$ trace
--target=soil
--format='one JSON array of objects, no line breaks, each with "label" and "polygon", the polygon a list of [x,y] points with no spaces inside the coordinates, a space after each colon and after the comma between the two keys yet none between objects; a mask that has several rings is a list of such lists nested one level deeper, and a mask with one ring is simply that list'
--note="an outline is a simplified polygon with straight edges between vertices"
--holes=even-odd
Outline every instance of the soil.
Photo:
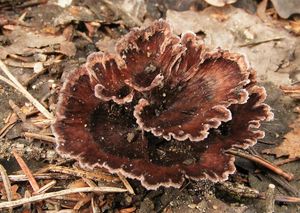
[{"label": "soil", "polygon": [[[210,6],[204,1],[175,1],[176,4],[171,1],[132,1],[133,9],[124,13],[125,4],[117,0],[114,7],[106,3],[101,10],[99,4],[111,1],[95,1],[91,0],[73,1],[74,11],[59,6],[53,1],[36,1],[40,3],[27,6],[31,1],[2,1],[0,3],[0,59],[9,65],[9,60],[16,60],[19,64],[13,66],[8,66],[13,75],[23,84],[27,82],[27,91],[40,101],[47,95],[46,102],[50,111],[54,110],[58,92],[68,73],[85,62],[88,55],[104,45],[110,50],[111,41],[119,38],[135,26],[139,26],[159,18],[166,18],[168,10],[187,11],[202,11]],[[135,195],[128,192],[102,195],[96,194],[101,212],[197,212],[265,212],[266,200],[241,194],[235,194],[220,183],[214,183],[207,180],[201,181],[187,180],[180,189],[162,187],[157,190],[146,190],[139,181],[128,179],[129,183],[134,189]],[[261,128],[265,131],[266,135],[264,139],[251,148],[265,159],[275,163],[278,159],[271,155],[261,154],[264,149],[275,147],[282,142],[285,134],[290,131],[289,125],[296,119],[297,115],[294,111],[295,107],[299,106],[299,102],[285,95],[279,87],[284,82],[298,81],[296,71],[300,68],[298,46],[295,46],[293,58],[289,64],[283,66],[284,79],[280,74],[274,74],[274,81],[270,73],[282,65],[276,67],[268,73],[268,77],[264,78],[264,70],[259,70],[259,83],[265,87],[268,95],[265,102],[271,106],[275,116],[273,121],[263,123]],[[18,121],[0,140],[0,164],[3,165],[9,175],[22,173],[19,166],[12,153],[14,149],[21,155],[33,173],[49,165],[60,164],[70,168],[78,166],[74,161],[67,161],[56,153],[55,144],[36,139],[24,138],[24,132],[35,132],[37,127],[31,123],[37,117],[33,117],[27,122]],[[283,170],[293,174],[295,178],[290,182],[251,161],[240,157],[236,157],[237,172],[231,176],[227,182],[240,184],[260,192],[266,192],[270,183],[275,184],[276,188],[275,194],[299,198],[300,178],[299,160],[280,166]],[[9,50],[10,56],[4,56],[2,47],[8,51],[7,47],[14,44],[19,39],[12,39],[13,32],[18,30],[53,36],[53,40],[61,35],[65,36],[69,46],[64,53],[58,46],[63,43],[50,44],[50,38],[45,39],[47,44],[40,46],[31,46],[27,43],[19,46],[17,50]],[[22,94],[0,80],[0,130],[5,126],[5,121],[12,111],[8,100],[12,100],[20,107],[28,108],[31,104]],[[74,201],[51,200],[54,202],[34,204],[27,212],[42,212],[50,209],[54,211],[59,202],[63,208],[72,209],[78,200]],[[43,72],[28,84],[28,80],[34,75],[34,67],[26,68],[21,62],[36,62],[36,58],[45,56],[50,61]],[[300,212],[300,205],[290,202],[276,202],[275,212]],[[59,180],[57,184],[51,191],[65,188],[79,178],[71,175],[69,179]],[[257,9],[257,2],[249,4],[243,3],[248,1],[241,1],[232,8],[239,7],[248,12]],[[31,189],[28,181],[12,182],[19,187],[17,193],[24,196],[25,191]],[[276,27],[293,38],[298,45],[299,37],[283,28],[280,24],[276,23]],[[79,212],[92,212],[91,204],[88,202],[80,208]],[[51,135],[49,124],[41,128],[46,135]],[[0,185],[1,202],[5,200],[4,185]],[[122,186],[121,182],[115,183],[104,182],[97,183],[115,186]],[[26,212],[24,206],[14,208],[14,212]],[[28,55],[26,51],[20,51],[30,47],[33,53]],[[17,21],[24,12],[26,17],[21,21]],[[282,23],[287,23],[290,19],[281,19]],[[269,6],[269,10],[274,11],[273,7]],[[71,50],[75,47],[76,53]],[[24,39],[21,34],[20,39]],[[46,182],[42,180],[40,184]]]}]

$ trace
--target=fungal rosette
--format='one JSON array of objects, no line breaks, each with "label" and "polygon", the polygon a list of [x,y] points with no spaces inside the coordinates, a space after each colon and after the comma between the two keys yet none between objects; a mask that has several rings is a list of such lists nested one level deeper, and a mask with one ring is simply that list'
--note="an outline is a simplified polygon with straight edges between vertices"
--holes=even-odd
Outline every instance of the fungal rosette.
[{"label": "fungal rosette", "polygon": [[160,20],[143,29],[134,29],[118,41],[115,53],[94,53],[89,56],[85,65],[72,72],[64,84],[60,93],[57,107],[56,120],[52,127],[57,143],[57,151],[63,156],[77,159],[84,168],[104,167],[114,174],[118,172],[127,177],[137,179],[148,189],[155,189],[161,186],[180,187],[186,178],[195,180],[208,179],[216,182],[226,180],[235,170],[234,157],[225,153],[228,148],[235,147],[245,148],[255,144],[257,140],[264,137],[264,132],[258,129],[261,121],[270,120],[273,116],[268,105],[263,103],[266,97],[264,88],[256,85],[255,72],[249,68],[242,55],[220,50],[211,53],[194,33],[186,33],[180,38],[172,33],[170,26],[164,21]]}]

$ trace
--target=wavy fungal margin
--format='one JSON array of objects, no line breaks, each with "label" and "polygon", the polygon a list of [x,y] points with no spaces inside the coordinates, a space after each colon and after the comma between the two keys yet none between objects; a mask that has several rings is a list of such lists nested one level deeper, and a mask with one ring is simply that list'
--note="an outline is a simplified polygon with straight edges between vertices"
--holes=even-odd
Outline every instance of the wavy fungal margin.
[{"label": "wavy fungal margin", "polygon": [[170,187],[180,187],[186,178],[195,180],[206,179],[216,182],[226,180],[230,174],[235,173],[234,157],[223,152],[232,147],[246,148],[255,144],[258,139],[264,137],[264,132],[259,129],[261,121],[270,121],[273,116],[270,107],[264,103],[266,92],[264,88],[256,85],[256,76],[254,71],[248,67],[245,56],[221,50],[211,53],[194,33],[186,33],[180,38],[174,35],[168,23],[160,19],[144,29],[134,29],[117,42],[115,53],[94,53],[89,56],[85,65],[72,72],[64,83],[59,95],[56,112],[56,121],[51,127],[56,140],[58,153],[64,157],[77,159],[84,168],[104,167],[114,174],[118,172],[127,177],[140,180],[143,186],[149,189],[156,189],[161,186]]}]

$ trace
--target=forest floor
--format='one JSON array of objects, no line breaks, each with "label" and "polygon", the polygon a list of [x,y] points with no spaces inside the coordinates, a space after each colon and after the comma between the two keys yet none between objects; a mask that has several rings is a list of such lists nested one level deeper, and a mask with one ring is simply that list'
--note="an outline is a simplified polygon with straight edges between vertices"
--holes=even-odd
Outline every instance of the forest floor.
[{"label": "forest floor", "polygon": [[[237,171],[222,183],[213,183],[207,180],[199,181],[186,181],[180,189],[162,187],[157,190],[146,190],[138,181],[111,174],[102,169],[90,171],[81,169],[76,161],[60,157],[55,150],[55,140],[50,128],[51,120],[43,115],[24,94],[5,82],[6,74],[0,70],[0,212],[119,212],[123,213],[136,212],[270,212],[300,212],[300,161],[300,120],[299,116],[300,80],[300,4],[295,1],[281,5],[279,0],[264,1],[238,0],[235,4],[218,7],[211,6],[208,2],[222,4],[222,0],[217,1],[177,0],[173,1],[145,0],[124,1],[120,0],[76,0],[70,1],[40,0],[13,1],[7,0],[0,0],[0,59],[12,74],[34,98],[54,114],[58,94],[66,75],[84,63],[90,53],[111,48],[112,43],[135,27],[141,27],[161,18],[167,20],[178,35],[190,30],[203,39],[206,46],[211,49],[221,48],[246,55],[251,66],[257,71],[259,84],[265,87],[268,95],[266,102],[270,105],[275,116],[273,121],[261,124],[266,136],[254,146],[240,153],[235,153]],[[105,193],[99,189],[88,191],[96,186],[109,187]],[[85,187],[87,191],[75,191]],[[59,193],[53,196],[52,192]]]}]

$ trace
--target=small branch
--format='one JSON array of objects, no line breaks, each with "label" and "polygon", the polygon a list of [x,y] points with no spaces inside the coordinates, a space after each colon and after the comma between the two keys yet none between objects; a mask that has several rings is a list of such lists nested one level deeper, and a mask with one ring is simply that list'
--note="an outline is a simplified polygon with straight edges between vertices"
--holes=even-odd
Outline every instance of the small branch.
[{"label": "small branch", "polygon": [[227,153],[241,157],[245,158],[254,162],[258,164],[267,168],[277,174],[285,178],[286,180],[291,181],[294,177],[294,175],[286,172],[284,171],[280,168],[274,165],[268,161],[258,156],[254,155],[250,155],[237,150],[230,149],[225,152]]},{"label": "small branch", "polygon": [[266,204],[265,209],[266,207],[265,212],[268,213],[274,213],[275,211],[275,185],[273,184],[269,184],[265,197],[266,197],[265,202]]},{"label": "small branch", "polygon": [[261,44],[270,42],[275,41],[279,41],[284,39],[282,38],[275,38],[271,39],[263,40],[261,41],[251,42],[244,44],[238,46],[238,47],[242,47],[251,46],[251,47]]},{"label": "small branch", "polygon": [[28,132],[24,132],[23,134],[25,138],[26,137],[36,139],[46,141],[51,143],[55,143],[56,141],[54,137],[43,135],[35,133]]},{"label": "small branch", "polygon": [[275,198],[276,201],[279,202],[294,203],[298,204],[300,203],[300,199],[299,197],[295,197],[280,195],[276,195]]},{"label": "small branch", "polygon": [[277,166],[281,166],[281,165],[296,161],[300,160],[300,158],[296,157],[294,158],[290,158],[278,161],[275,162],[276,167]]},{"label": "small branch", "polygon": [[92,192],[96,192],[117,193],[126,192],[127,190],[125,189],[113,187],[84,187],[82,188],[68,189],[55,192],[45,193],[46,194],[37,195],[27,198],[23,198],[18,200],[5,202],[0,203],[0,209],[3,208],[15,207],[18,206],[29,203],[40,201],[51,198],[59,196],[62,196],[75,193]]},{"label": "small branch", "polygon": [[6,78],[4,76],[0,75],[0,80],[4,82],[14,88],[20,92],[21,92],[17,86],[12,82]]},{"label": "small branch", "polygon": [[[10,80],[15,86],[13,86],[14,88],[15,88],[23,94],[38,110],[47,118],[53,120],[54,118],[52,114],[37,100],[24,88],[21,84],[10,72],[4,63],[0,60],[0,67],[5,74],[7,75]],[[7,84],[9,82],[4,80]],[[3,80],[4,76],[2,79],[0,80]],[[10,85],[12,86],[11,84]]]},{"label": "small branch", "polygon": [[76,168],[70,168],[61,166],[51,165],[41,170],[37,173],[42,173],[48,171],[57,172],[65,174],[68,174],[77,177],[82,177],[90,179],[95,180],[110,182],[119,182],[119,178],[117,178],[113,176],[108,173],[97,171],[87,171]]}]

